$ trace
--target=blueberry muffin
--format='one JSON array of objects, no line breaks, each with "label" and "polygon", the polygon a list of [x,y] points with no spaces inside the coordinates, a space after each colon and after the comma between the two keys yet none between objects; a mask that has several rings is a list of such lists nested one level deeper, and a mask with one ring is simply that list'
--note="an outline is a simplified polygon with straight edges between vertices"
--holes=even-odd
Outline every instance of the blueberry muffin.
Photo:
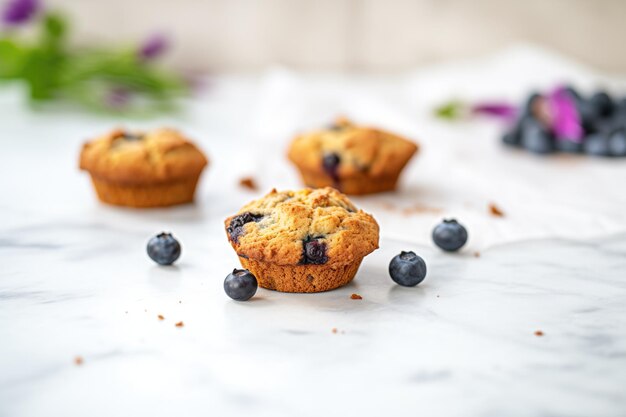
[{"label": "blueberry muffin", "polygon": [[237,214],[226,219],[225,226],[229,241],[239,257],[242,265],[256,276],[261,287],[286,292],[319,292],[334,289],[346,284],[353,279],[363,258],[378,248],[379,230],[378,224],[372,216],[356,208],[345,196],[332,188],[328,188],[278,192],[274,190],[262,198],[245,205]]},{"label": "blueberry muffin", "polygon": [[208,160],[200,150],[177,131],[169,129],[159,129],[147,132],[130,132],[118,129],[84,144],[80,156],[80,168],[90,174],[96,192],[100,200],[109,204],[134,207],[160,207],[192,202],[198,180]]},{"label": "blueberry muffin", "polygon": [[418,150],[418,145],[402,137],[375,128],[358,126],[345,119],[340,118],[330,127],[298,136],[291,143],[288,153],[289,159],[298,167],[305,185],[316,188],[331,186],[347,194],[359,195],[393,190],[396,186],[400,173],[411,158]]}]

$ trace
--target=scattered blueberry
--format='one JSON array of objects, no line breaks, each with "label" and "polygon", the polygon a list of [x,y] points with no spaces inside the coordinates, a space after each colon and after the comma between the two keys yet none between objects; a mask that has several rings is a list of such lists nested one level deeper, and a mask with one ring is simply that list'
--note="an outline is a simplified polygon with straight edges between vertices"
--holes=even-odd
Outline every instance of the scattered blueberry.
[{"label": "scattered blueberry", "polygon": [[322,166],[325,172],[332,178],[334,182],[338,182],[339,178],[338,171],[339,165],[341,160],[338,154],[334,153],[328,153],[323,156],[322,161]]},{"label": "scattered blueberry", "polygon": [[600,91],[595,93],[589,100],[594,109],[594,114],[603,117],[609,116],[613,112],[614,104],[610,96],[604,91]]},{"label": "scattered blueberry", "polygon": [[626,130],[622,129],[613,133],[609,138],[608,145],[610,154],[613,156],[626,156]]},{"label": "scattered blueberry", "polygon": [[519,132],[511,131],[512,132],[507,132],[502,136],[502,140],[504,144],[516,146],[519,145],[520,141],[520,137]]},{"label": "scattered blueberry", "polygon": [[581,153],[583,150],[583,143],[567,139],[562,139],[558,138],[555,142],[555,149],[561,152],[572,153]]},{"label": "scattered blueberry", "polygon": [[181,253],[181,244],[169,233],[163,232],[150,239],[147,245],[147,253],[152,260],[161,265],[171,265],[178,259]]},{"label": "scattered blueberry", "polygon": [[574,100],[579,101],[582,99],[582,98],[578,91],[572,86],[566,86],[565,85],[564,90],[571,95]]},{"label": "scattered blueberry", "polygon": [[395,256],[391,261],[389,265],[389,273],[393,281],[400,285],[410,287],[416,286],[424,280],[427,272],[427,268],[423,259],[411,251],[407,252],[402,251],[400,254]]},{"label": "scattered blueberry", "polygon": [[521,126],[521,146],[534,153],[543,154],[549,153],[553,151],[554,147],[552,134],[549,131],[540,121],[532,119],[526,119]]},{"label": "scattered blueberry", "polygon": [[231,298],[238,301],[246,301],[253,297],[257,291],[258,285],[256,277],[249,271],[245,269],[235,269],[224,279],[224,289],[227,295]]},{"label": "scattered blueberry", "polygon": [[524,107],[524,115],[534,115],[535,109],[536,111],[536,106],[537,100],[542,98],[542,97],[539,93],[535,92],[530,94],[528,98]]},{"label": "scattered blueberry", "polygon": [[583,146],[585,153],[596,156],[610,156],[609,139],[606,135],[599,133],[595,133],[586,137]]},{"label": "scattered blueberry", "polygon": [[434,242],[437,246],[446,251],[456,251],[462,247],[467,242],[468,234],[466,229],[454,219],[444,219],[442,223],[439,224],[433,229],[432,236]]},{"label": "scattered blueberry", "polygon": [[236,243],[238,242],[238,238],[243,234],[243,228],[245,224],[252,222],[259,222],[264,216],[261,214],[254,214],[249,212],[245,212],[232,218],[229,225],[227,229],[228,234],[231,240]]},{"label": "scattered blueberry", "polygon": [[542,100],[550,100],[550,96],[543,96],[535,92],[529,95],[522,107],[521,115],[517,122],[506,132],[501,137],[503,143],[513,146],[520,146],[529,151],[540,154],[547,154],[555,151],[573,153],[584,153],[597,156],[607,156],[626,157],[626,97],[612,97],[604,91],[597,91],[593,95],[585,97],[572,86],[567,86],[563,89],[574,101],[578,118],[572,117],[569,123],[580,123],[583,132],[582,139],[577,133],[575,137],[567,137],[553,132],[562,130],[555,127],[556,120],[550,110],[550,101],[546,102],[547,106],[542,105]]},{"label": "scattered blueberry", "polygon": [[328,261],[328,257],[326,255],[326,243],[320,242],[319,238],[313,238],[309,237],[303,241],[303,249],[302,258],[299,264],[324,264]]}]

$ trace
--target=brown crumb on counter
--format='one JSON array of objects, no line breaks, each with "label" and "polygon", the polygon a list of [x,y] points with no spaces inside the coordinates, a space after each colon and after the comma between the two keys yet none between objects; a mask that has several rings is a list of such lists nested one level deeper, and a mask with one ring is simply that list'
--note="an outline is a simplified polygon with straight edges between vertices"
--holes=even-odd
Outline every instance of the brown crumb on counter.
[{"label": "brown crumb on counter", "polygon": [[177,327],[183,327],[184,325],[183,321],[179,321],[181,322],[178,322],[174,325]]},{"label": "brown crumb on counter", "polygon": [[259,189],[255,181],[252,177],[245,177],[240,179],[239,184],[241,187],[246,188],[250,190],[255,190]]},{"label": "brown crumb on counter", "polygon": [[417,214],[426,213],[439,213],[443,210],[440,208],[434,207],[430,207],[419,204],[416,204],[409,207],[403,208],[402,210],[402,214],[405,215]]},{"label": "brown crumb on counter", "polygon": [[488,207],[489,209],[490,214],[496,217],[502,217],[504,216],[504,212],[494,204],[492,203],[490,203]]},{"label": "brown crumb on counter", "polygon": [[481,255],[482,254],[478,251],[475,251],[473,255],[474,257],[479,258]]},{"label": "brown crumb on counter", "polygon": [[75,365],[79,366],[83,364],[84,363],[84,359],[80,356],[76,356],[74,359],[74,361]]},{"label": "brown crumb on counter", "polygon": [[164,316],[163,315],[159,315],[157,316],[159,320],[164,320]]},{"label": "brown crumb on counter", "polygon": [[393,204],[385,201],[380,204],[383,209],[388,210],[392,210],[390,211],[396,210],[397,207]]},{"label": "brown crumb on counter", "polygon": [[352,293],[354,294],[351,294],[350,298],[354,300],[362,300],[362,296],[358,295],[360,294]]},{"label": "brown crumb on counter", "polygon": [[540,330],[538,330],[534,332],[535,336],[536,336],[540,337],[544,335],[544,332]]},{"label": "brown crumb on counter", "polygon": [[332,328],[332,330],[331,330],[333,334],[336,334],[338,332],[337,328]]}]

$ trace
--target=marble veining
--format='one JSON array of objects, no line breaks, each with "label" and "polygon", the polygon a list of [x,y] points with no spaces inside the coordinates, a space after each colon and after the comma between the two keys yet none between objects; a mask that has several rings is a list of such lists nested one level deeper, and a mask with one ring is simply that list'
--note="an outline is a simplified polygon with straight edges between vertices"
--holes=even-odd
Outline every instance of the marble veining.
[{"label": "marble veining", "polygon": [[[75,168],[81,140],[121,121],[62,111],[38,114],[27,110],[15,95],[0,90],[0,219],[0,417],[221,416],[462,416],[623,417],[626,413],[626,223],[623,187],[626,165],[587,160],[538,159],[501,150],[486,140],[496,133],[491,127],[446,127],[422,117],[413,125],[409,95],[399,100],[400,94],[421,91],[426,101],[439,76],[425,72],[404,85],[389,81],[386,90],[364,82],[321,78],[310,88],[294,74],[271,74],[264,80],[217,79],[212,93],[189,104],[187,117],[169,116],[154,122],[126,121],[133,129],[164,124],[182,127],[206,149],[212,162],[200,185],[197,204],[168,210],[133,210],[101,206],[96,200],[87,177]],[[284,294],[261,289],[249,303],[237,303],[224,296],[222,279],[239,264],[227,240],[222,221],[245,203],[272,188],[297,188],[296,174],[282,157],[287,134],[305,123],[328,121],[344,106],[356,116],[402,128],[422,138],[425,150],[409,170],[398,193],[354,200],[377,217],[382,233],[380,248],[365,259],[355,281],[343,288],[322,294]],[[416,288],[399,287],[387,276],[388,261],[402,250],[412,250],[424,257],[429,268],[425,281]],[[462,218],[471,236],[466,248],[456,255],[437,251],[430,241],[432,226],[445,216]],[[162,231],[171,231],[182,243],[182,256],[174,267],[158,267],[145,255],[148,238]],[[252,174],[262,188],[257,192],[237,188],[238,179]],[[489,217],[486,204],[497,197],[506,217]],[[401,211],[418,203],[438,210]],[[492,77],[499,87],[520,86]],[[584,74],[561,66],[563,74]],[[441,163],[450,168],[449,175],[441,175]],[[551,60],[541,68],[558,68]],[[576,188],[567,185],[576,173]],[[459,78],[448,72],[452,84]],[[351,300],[352,292],[364,299]]]}]

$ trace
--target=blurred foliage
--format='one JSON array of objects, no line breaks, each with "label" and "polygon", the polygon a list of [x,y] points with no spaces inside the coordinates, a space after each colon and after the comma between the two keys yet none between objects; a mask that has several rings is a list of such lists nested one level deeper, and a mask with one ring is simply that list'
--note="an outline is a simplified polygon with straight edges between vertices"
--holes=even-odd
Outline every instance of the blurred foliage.
[{"label": "blurred foliage", "polygon": [[148,113],[173,109],[175,105],[175,99],[187,93],[188,88],[181,76],[159,68],[154,62],[154,50],[151,55],[142,54],[142,48],[112,49],[84,48],[71,48],[68,42],[68,22],[62,15],[54,12],[44,12],[29,23],[37,25],[35,37],[19,36],[20,28],[11,28],[0,35],[0,80],[21,80],[27,84],[31,102],[36,103],[57,100],[71,101],[97,111],[118,112],[137,112]]}]

